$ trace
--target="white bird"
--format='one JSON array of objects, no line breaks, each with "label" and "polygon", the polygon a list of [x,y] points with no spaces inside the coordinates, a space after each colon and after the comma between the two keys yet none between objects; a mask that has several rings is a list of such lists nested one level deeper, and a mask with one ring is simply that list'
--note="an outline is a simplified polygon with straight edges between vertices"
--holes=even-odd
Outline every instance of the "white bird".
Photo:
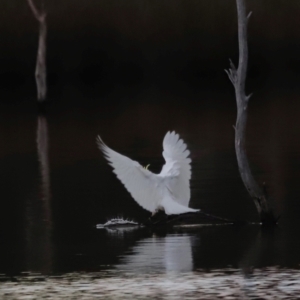
[{"label": "white bird", "polygon": [[163,141],[163,156],[165,160],[164,166],[159,174],[155,174],[129,158],[116,152],[108,147],[98,135],[97,142],[105,157],[113,168],[117,177],[124,185],[136,202],[145,209],[155,214],[158,210],[164,210],[167,215],[187,213],[200,211],[188,207],[190,198],[191,159],[188,157],[190,153],[182,139],[174,132],[167,132]]}]

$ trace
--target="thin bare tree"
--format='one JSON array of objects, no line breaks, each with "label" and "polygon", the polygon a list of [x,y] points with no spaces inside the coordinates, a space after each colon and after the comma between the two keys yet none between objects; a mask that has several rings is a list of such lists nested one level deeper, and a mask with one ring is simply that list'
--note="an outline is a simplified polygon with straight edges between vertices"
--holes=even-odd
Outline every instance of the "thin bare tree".
[{"label": "thin bare tree", "polygon": [[32,0],[27,0],[30,8],[34,16],[39,23],[39,38],[36,65],[35,75],[37,87],[37,97],[38,101],[42,102],[46,100],[47,94],[47,90],[46,57],[46,42],[47,32],[46,13],[44,10],[44,2],[42,1],[41,9],[39,11]]},{"label": "thin bare tree", "polygon": [[236,0],[238,20],[238,33],[239,57],[238,68],[236,68],[230,59],[230,66],[229,70],[225,70],[234,87],[237,106],[237,116],[235,128],[235,148],[240,175],[246,188],[254,202],[260,217],[260,219],[263,224],[276,224],[277,220],[274,215],[272,210],[269,205],[268,198],[265,188],[261,188],[255,180],[251,172],[246,152],[246,127],[248,111],[248,104],[251,94],[246,96],[245,88],[245,84],[247,73],[248,55],[247,32],[247,25],[251,12],[246,16],[245,0]]}]

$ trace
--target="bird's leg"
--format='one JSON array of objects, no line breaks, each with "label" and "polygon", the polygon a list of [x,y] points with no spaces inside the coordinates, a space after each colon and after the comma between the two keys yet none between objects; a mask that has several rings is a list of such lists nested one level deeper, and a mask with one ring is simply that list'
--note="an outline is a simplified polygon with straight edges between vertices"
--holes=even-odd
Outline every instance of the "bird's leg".
[{"label": "bird's leg", "polygon": [[161,210],[158,208],[153,212],[152,213],[151,217],[153,217]]},{"label": "bird's leg", "polygon": [[150,218],[149,219],[152,225],[161,225],[165,224],[168,216],[165,214],[164,209],[163,207],[158,207],[152,214]]},{"label": "bird's leg", "polygon": [[149,218],[149,219],[152,223],[158,220],[159,222],[159,213],[161,209],[159,208],[158,208],[154,210]]}]

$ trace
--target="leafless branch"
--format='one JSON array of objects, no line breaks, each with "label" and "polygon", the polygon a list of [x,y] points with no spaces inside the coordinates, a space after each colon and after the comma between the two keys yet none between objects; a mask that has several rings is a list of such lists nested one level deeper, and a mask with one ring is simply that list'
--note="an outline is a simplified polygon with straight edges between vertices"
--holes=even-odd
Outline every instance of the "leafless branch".
[{"label": "leafless branch", "polygon": [[46,15],[45,10],[39,11],[32,0],[27,0],[28,3],[34,16],[39,22],[39,36],[38,49],[36,65],[35,75],[37,87],[37,95],[38,101],[43,102],[46,98],[47,94],[46,61],[46,44],[47,30]]},{"label": "leafless branch", "polygon": [[27,0],[28,4],[31,9],[32,12],[35,17],[39,22],[43,22],[43,20],[46,16],[45,12],[43,11],[40,12],[35,5],[33,1],[34,0]]}]

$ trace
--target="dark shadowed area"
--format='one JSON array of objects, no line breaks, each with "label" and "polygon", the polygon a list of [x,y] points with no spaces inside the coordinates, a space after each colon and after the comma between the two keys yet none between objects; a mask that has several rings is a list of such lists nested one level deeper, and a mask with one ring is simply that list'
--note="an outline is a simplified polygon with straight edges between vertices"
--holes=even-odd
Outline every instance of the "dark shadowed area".
[{"label": "dark shadowed area", "polygon": [[[203,0],[131,0],[123,1],[115,0],[107,1],[89,0],[83,2],[79,0],[49,1],[45,0],[48,24],[48,76],[50,87],[49,92],[52,97],[64,95],[66,87],[72,89],[76,88],[84,97],[100,99],[120,86],[139,85],[146,82],[164,85],[174,80],[187,85],[192,89],[209,90],[231,89],[223,72],[228,66],[228,58],[237,59],[237,28],[235,0]],[[261,91],[264,87],[276,84],[278,88],[297,89],[300,75],[300,65],[299,54],[300,42],[299,21],[300,4],[293,0],[253,0],[247,2],[249,10],[253,11],[249,28],[250,59],[248,84],[250,90]],[[33,72],[35,64],[38,35],[38,23],[33,16],[25,0],[3,0],[0,4],[1,17],[0,22],[1,45],[0,54],[1,69],[0,74],[0,87],[13,96],[20,92],[35,96],[35,88]]]},{"label": "dark shadowed area", "polygon": [[[299,239],[300,189],[300,92],[299,88],[300,72],[300,3],[296,1],[247,1],[248,9],[253,11],[249,25],[249,66],[247,90],[255,93],[250,101],[247,134],[247,150],[253,173],[259,184],[265,183],[276,215],[280,217],[279,227],[272,230],[262,230],[258,225],[205,227],[190,229],[154,230],[147,228],[132,230],[98,230],[95,226],[117,216],[144,222],[151,214],[138,206],[115,176],[95,144],[98,133],[109,147],[149,167],[152,172],[159,172],[164,162],[162,155],[162,140],[167,130],[176,130],[191,150],[192,172],[190,206],[228,219],[258,221],[256,210],[241,181],[235,156],[233,124],[237,115],[233,88],[224,71],[229,65],[228,58],[237,59],[237,29],[235,1],[211,0],[171,0],[45,1],[48,24],[48,46],[47,50],[49,97],[45,115],[38,114],[34,73],[37,46],[38,26],[25,0],[1,0],[0,5],[0,176],[1,187],[0,232],[1,236],[0,257],[0,296],[14,299],[31,293],[40,299],[39,289],[53,293],[59,300],[66,296],[82,298],[72,293],[89,281],[89,299],[107,290],[106,298],[114,289],[113,299],[123,298],[120,284],[132,288],[127,294],[135,295],[137,279],[145,289],[145,298],[152,296],[162,298],[169,293],[168,287],[186,289],[188,284],[195,299],[215,299],[216,294],[209,294],[215,287],[221,293],[241,299],[241,293],[262,297],[270,285],[275,284],[279,295],[295,295],[300,291],[293,285],[299,281],[300,245]],[[225,291],[226,279],[232,283]],[[149,278],[154,290],[146,285]],[[67,290],[64,280],[73,287]],[[31,280],[31,272],[39,275]],[[187,296],[178,291],[177,297]]]}]

